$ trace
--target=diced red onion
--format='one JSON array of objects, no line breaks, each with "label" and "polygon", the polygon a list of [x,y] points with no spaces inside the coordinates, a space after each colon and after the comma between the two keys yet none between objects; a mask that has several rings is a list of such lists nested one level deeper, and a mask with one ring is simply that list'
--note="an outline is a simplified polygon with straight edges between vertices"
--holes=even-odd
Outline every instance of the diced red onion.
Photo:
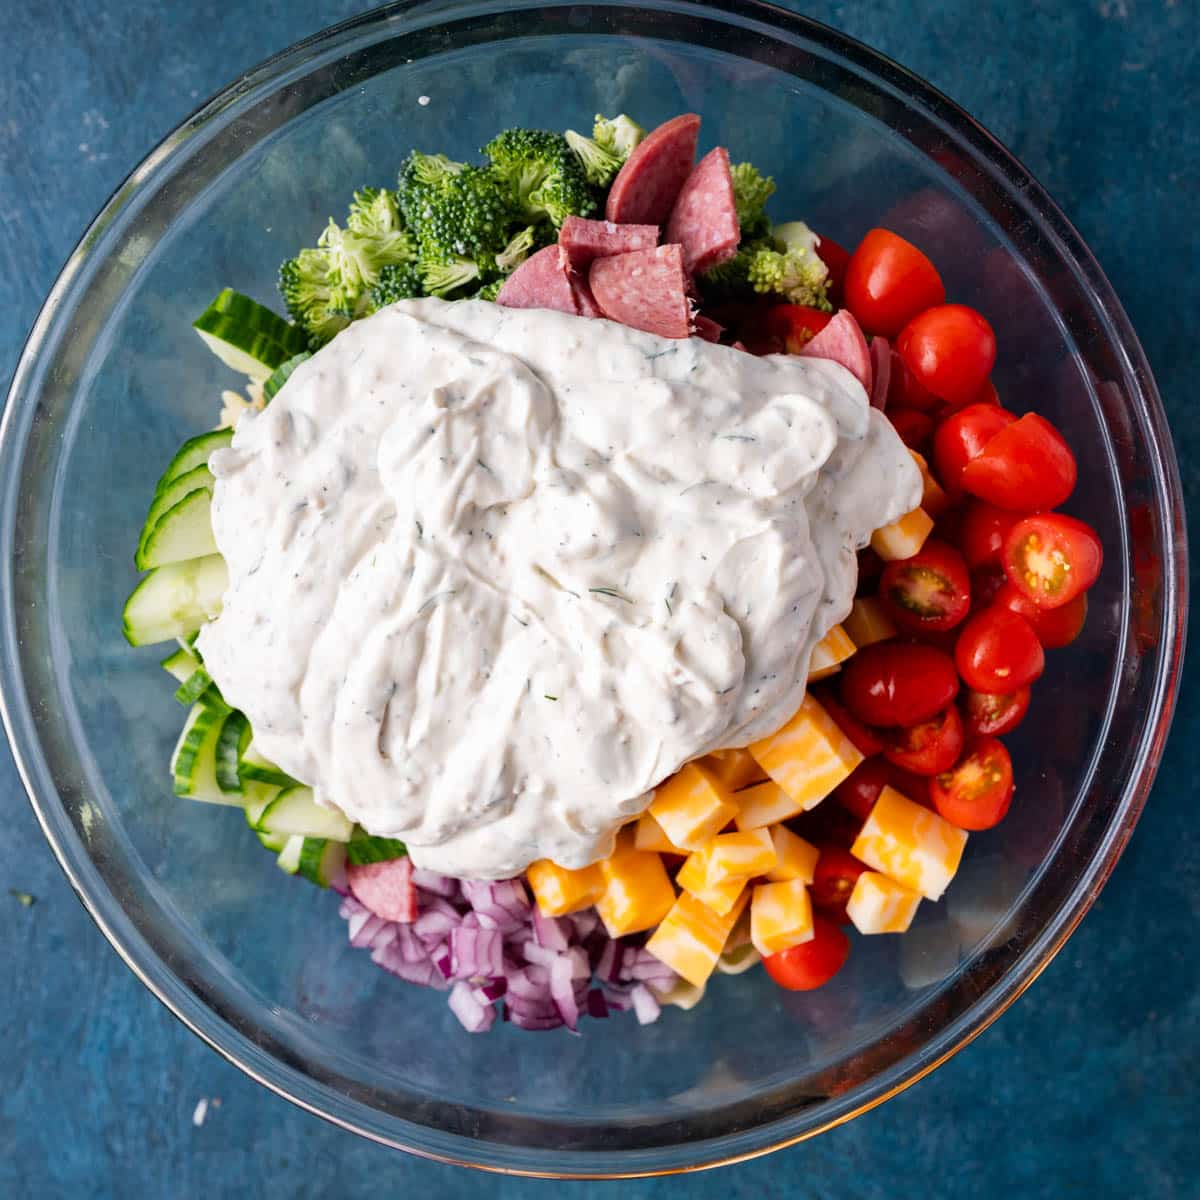
[{"label": "diced red onion", "polygon": [[389,946],[400,937],[400,927],[395,923],[385,923],[371,939],[370,946],[373,953],[381,950]]},{"label": "diced red onion", "polygon": [[348,922],[349,939],[351,944],[357,948],[364,948],[369,946],[376,935],[388,922],[364,909],[362,912],[354,914]]},{"label": "diced red onion", "polygon": [[496,930],[471,927],[464,922],[460,927],[451,931],[449,940],[451,959],[451,974],[455,979],[492,978],[501,974],[503,967],[503,947],[500,934]]},{"label": "diced red onion", "polygon": [[557,956],[550,968],[550,992],[555,1005],[566,1026],[573,1031],[577,1031],[579,1014],[579,1008],[575,995],[572,974],[572,962],[565,956]]},{"label": "diced red onion", "polygon": [[470,1033],[485,1032],[491,1028],[495,1018],[495,1008],[489,1003],[483,1003],[475,995],[470,985],[460,981],[453,984],[448,999],[448,1005],[465,1029]]},{"label": "diced red onion", "polygon": [[542,1017],[527,1016],[518,1011],[507,1008],[508,1017],[514,1025],[525,1030],[542,1031],[561,1027],[563,1023],[561,1018],[557,1015]]},{"label": "diced red onion", "polygon": [[[439,913],[453,920],[456,925],[461,921],[462,915],[457,908],[445,898],[428,893],[419,897],[418,909],[421,916],[434,912]],[[422,918],[418,916],[418,921]]]},{"label": "diced red onion", "polygon": [[537,906],[533,905],[531,909],[533,934],[539,945],[553,951],[566,951],[570,945],[567,933],[558,919],[544,915]]},{"label": "diced red onion", "polygon": [[574,927],[575,938],[579,941],[586,941],[590,935],[600,927],[600,918],[594,909],[587,909],[573,914],[568,918]]},{"label": "diced red onion", "polygon": [[475,989],[475,993],[482,1002],[492,1002],[503,997],[507,990],[507,982],[502,976],[478,985]]},{"label": "diced red onion", "polygon": [[606,984],[601,986],[600,991],[609,1009],[622,1012],[630,1010],[633,1004],[630,994],[619,988]]},{"label": "diced red onion", "polygon": [[559,957],[557,951],[544,947],[531,939],[522,945],[521,950],[524,956],[529,962],[550,968]]},{"label": "diced red onion", "polygon": [[452,966],[452,956],[448,944],[444,944],[432,953],[430,961],[444,979],[448,980],[452,978],[453,973]]},{"label": "diced red onion", "polygon": [[640,1024],[645,1025],[656,1022],[661,1012],[661,1008],[658,1001],[647,986],[639,983],[632,990],[630,994],[637,1019]]},{"label": "diced red onion", "polygon": [[608,1017],[608,1005],[601,989],[593,988],[587,992],[587,1011],[592,1018],[604,1019]]},{"label": "diced red onion", "polygon": [[457,914],[449,914],[436,910],[423,911],[412,927],[413,932],[424,944],[431,945],[446,939],[452,930],[461,923]]},{"label": "diced red onion", "polygon": [[616,983],[619,979],[623,956],[622,948],[619,942],[615,940],[609,940],[605,945],[594,969],[595,976],[603,983]]},{"label": "diced red onion", "polygon": [[641,948],[626,954],[621,974],[621,980],[649,982],[672,982],[676,977],[676,973],[647,950]]},{"label": "diced red onion", "polygon": [[415,885],[419,888],[441,897],[452,898],[460,896],[460,886],[457,880],[426,869],[414,868],[412,877]]}]

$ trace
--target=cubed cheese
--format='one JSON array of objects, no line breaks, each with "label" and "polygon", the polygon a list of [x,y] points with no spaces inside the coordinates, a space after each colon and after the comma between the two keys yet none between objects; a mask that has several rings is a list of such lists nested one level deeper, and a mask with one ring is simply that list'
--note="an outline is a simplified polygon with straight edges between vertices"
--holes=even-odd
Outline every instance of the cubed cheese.
[{"label": "cubed cheese", "polygon": [[656,789],[656,794],[649,810],[672,843],[687,850],[699,849],[735,817],[738,808],[727,789],[709,767],[700,762],[692,762],[685,765]]},{"label": "cubed cheese", "polygon": [[858,648],[889,639],[897,634],[897,629],[887,612],[881,600],[876,597],[859,597],[854,600],[850,613],[842,624]]},{"label": "cubed cheese", "polygon": [[808,885],[812,884],[819,853],[818,848],[782,825],[772,825],[769,830],[776,853],[776,865],[766,872],[766,878],[773,882],[797,879]]},{"label": "cubed cheese", "polygon": [[[829,794],[863,760],[863,755],[827,712],[811,695],[807,695],[793,718],[774,734],[752,745],[750,751],[768,774],[802,810],[811,809]],[[771,824],[792,814],[783,814],[772,819]],[[744,792],[738,799],[744,803]]]},{"label": "cubed cheese", "polygon": [[675,899],[675,892],[661,859],[658,854],[639,851],[634,848],[631,839],[623,832],[612,856],[598,864],[604,883],[603,893],[596,902],[596,908],[610,936],[614,938],[648,929],[658,924],[670,909]]},{"label": "cubed cheese", "polygon": [[776,850],[768,829],[756,829],[750,831],[721,834],[714,838],[701,853],[706,857],[707,880],[710,884],[718,883],[730,878],[745,879],[764,874],[776,864]]},{"label": "cubed cheese", "polygon": [[751,940],[755,948],[764,958],[808,941],[814,936],[813,915],[808,889],[800,879],[758,884],[753,890],[750,907],[751,915]]},{"label": "cubed cheese", "polygon": [[527,868],[526,877],[539,908],[546,916],[561,916],[590,907],[600,898],[605,886],[600,868],[596,865],[576,870],[564,868],[547,859],[534,862]]},{"label": "cubed cheese", "polygon": [[936,813],[917,804],[890,787],[884,787],[850,852],[869,866],[931,900],[939,899],[957,871],[967,839],[967,833],[946,821]]},{"label": "cubed cheese", "polygon": [[918,452],[910,449],[910,454],[921,472],[923,488],[923,493],[921,507],[933,518],[937,517],[949,506],[949,497],[931,472],[926,459]]},{"label": "cubed cheese", "polygon": [[921,899],[920,894],[875,871],[864,871],[858,878],[846,905],[847,914],[857,930],[863,934],[904,933],[908,929]]},{"label": "cubed cheese", "polygon": [[686,855],[688,851],[675,845],[667,836],[651,813],[647,811],[640,816],[635,826],[634,845],[637,850],[649,852]]},{"label": "cubed cheese", "polygon": [[717,882],[710,882],[708,872],[708,854],[706,850],[692,853],[680,868],[676,876],[676,883],[719,915],[724,915],[733,910],[745,890],[746,878],[733,876]]},{"label": "cubed cheese", "polygon": [[810,660],[808,676],[808,682],[814,682],[834,674],[842,663],[854,654],[856,645],[842,625],[834,625],[814,647]]},{"label": "cubed cheese", "polygon": [[697,987],[704,985],[714,969],[726,941],[746,902],[745,896],[725,914],[716,913],[688,892],[683,892],[647,942],[645,948],[687,981]]},{"label": "cubed cheese", "polygon": [[796,801],[775,782],[769,781],[744,790],[738,794],[739,810],[735,822],[738,829],[743,831],[767,827],[796,815],[803,810],[803,806]]},{"label": "cubed cheese", "polygon": [[725,787],[729,792],[733,792],[765,778],[765,773],[747,749],[730,749],[711,753],[700,760]]},{"label": "cubed cheese", "polygon": [[892,524],[876,530],[871,537],[871,546],[883,561],[892,561],[910,558],[920,551],[933,527],[933,519],[921,508],[916,508]]}]

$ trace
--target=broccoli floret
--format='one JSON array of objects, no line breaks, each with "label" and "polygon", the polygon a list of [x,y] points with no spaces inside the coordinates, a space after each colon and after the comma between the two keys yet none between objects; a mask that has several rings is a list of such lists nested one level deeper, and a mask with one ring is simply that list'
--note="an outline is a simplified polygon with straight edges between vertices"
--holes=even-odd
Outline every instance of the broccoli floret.
[{"label": "broccoli floret", "polygon": [[335,297],[331,282],[331,256],[322,248],[305,248],[294,258],[281,264],[277,286],[292,318],[306,332],[311,349],[317,350],[348,325],[351,318],[343,313],[344,298],[340,293]]},{"label": "broccoli floret", "polygon": [[579,160],[589,183],[600,188],[608,188],[622,164],[620,157],[603,148],[595,141],[580,134],[573,130],[567,130],[564,136],[572,151]]},{"label": "broccoli floret", "polygon": [[557,227],[570,215],[589,216],[596,208],[596,200],[582,164],[562,134],[541,130],[515,128],[504,131],[485,146],[483,152],[490,160],[495,171],[507,184],[525,221],[534,223],[547,218]]},{"label": "broccoli floret", "polygon": [[747,269],[747,277],[754,290],[761,294],[777,293],[791,303],[809,306],[831,311],[832,307],[828,299],[828,269],[815,251],[815,237],[802,222],[795,222],[771,230],[778,249],[762,248],[753,251]]},{"label": "broccoli floret", "polygon": [[524,261],[539,241],[537,226],[528,226],[513,236],[507,245],[495,258],[496,266],[503,274],[509,274]]},{"label": "broccoli floret", "polygon": [[735,205],[743,239],[759,237],[766,232],[768,222],[765,212],[766,202],[776,189],[772,178],[763,176],[752,164],[745,162],[734,165],[731,169]]},{"label": "broccoli floret", "polygon": [[474,294],[471,298],[480,300],[495,301],[504,283],[504,279],[496,279],[487,284]]},{"label": "broccoli floret", "polygon": [[731,302],[751,299],[755,292],[749,277],[750,266],[756,253],[761,250],[773,251],[778,247],[770,238],[743,239],[734,257],[712,268],[699,277],[705,299],[709,302]]},{"label": "broccoli floret", "polygon": [[419,266],[414,261],[400,265],[388,265],[381,270],[377,281],[370,291],[371,300],[375,309],[381,308],[400,300],[420,298],[424,293],[422,276]]},{"label": "broccoli floret", "polygon": [[597,113],[594,119],[592,139],[601,149],[619,159],[622,164],[646,135],[646,131],[624,113],[610,120]]}]

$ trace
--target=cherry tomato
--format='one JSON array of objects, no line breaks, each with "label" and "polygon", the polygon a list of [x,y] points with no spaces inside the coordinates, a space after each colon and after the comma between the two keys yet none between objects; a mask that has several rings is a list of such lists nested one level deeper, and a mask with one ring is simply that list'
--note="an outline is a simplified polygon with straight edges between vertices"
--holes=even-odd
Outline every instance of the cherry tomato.
[{"label": "cherry tomato", "polygon": [[974,568],[985,564],[996,565],[1001,564],[1004,542],[1007,534],[1020,518],[1018,514],[977,499],[972,499],[964,506],[959,535],[959,544],[968,566]]},{"label": "cherry tomato", "polygon": [[980,454],[994,435],[1016,420],[1015,415],[996,405],[971,404],[955,412],[941,422],[934,433],[933,452],[935,475],[952,499],[962,495],[961,475],[967,463]]},{"label": "cherry tomato", "polygon": [[887,402],[888,411],[895,407],[909,407],[928,412],[934,412],[942,407],[942,402],[919,383],[905,365],[897,352],[893,349],[891,353],[891,370]]},{"label": "cherry tomato", "polygon": [[979,691],[1003,694],[1014,692],[1036,680],[1044,670],[1044,651],[1031,624],[1018,614],[997,604],[971,617],[962,629],[955,650],[955,661],[960,675],[969,688]]},{"label": "cherry tomato", "polygon": [[964,693],[962,701],[966,731],[970,737],[997,736],[1010,732],[1018,726],[1025,716],[1029,706],[1031,695],[1029,687],[1023,687],[1009,694],[985,693],[969,689]]},{"label": "cherry tomato", "polygon": [[919,249],[889,230],[877,228],[868,232],[852,255],[847,267],[844,285],[846,306],[868,333],[894,338],[913,317],[927,308],[944,304],[945,288],[935,266]]},{"label": "cherry tomato", "polygon": [[814,845],[837,845],[849,850],[856,840],[864,823],[840,805],[822,803],[813,809],[799,814],[789,822],[797,833]]},{"label": "cherry tomato", "polygon": [[1043,610],[1064,606],[1091,587],[1099,575],[1103,560],[1103,549],[1098,536],[1090,526],[1072,517],[1058,513],[1042,513],[1023,519],[1009,532],[1004,549],[1004,564],[1009,578],[1015,587]]},{"label": "cherry tomato", "polygon": [[1079,635],[1085,622],[1087,613],[1087,598],[1085,593],[1080,594],[1066,604],[1053,609],[1041,609],[1010,582],[1006,582],[994,598],[997,603],[1019,614],[1029,621],[1044,649],[1054,649],[1067,646]]},{"label": "cherry tomato", "polygon": [[[867,547],[858,553],[858,577],[860,594],[871,594],[874,590],[873,583],[881,573],[884,565],[883,561],[872,548]],[[866,593],[862,588],[865,582],[873,585]]]},{"label": "cherry tomato", "polygon": [[1001,566],[987,565],[977,568],[971,572],[971,602],[973,611],[980,611],[992,604],[1000,590],[1008,580]]},{"label": "cherry tomato", "polygon": [[822,916],[813,915],[814,935],[810,940],[764,959],[764,966],[770,976],[780,986],[791,991],[807,991],[822,987],[844,966],[850,951],[850,941],[844,931],[834,922]]},{"label": "cherry tomato", "polygon": [[885,786],[890,786],[915,802],[925,805],[928,801],[927,779],[911,773],[881,757],[871,757],[864,760],[834,791],[832,798],[861,822],[866,820]]},{"label": "cherry tomato", "polygon": [[905,728],[889,731],[882,754],[893,764],[916,775],[929,776],[948,770],[958,759],[964,746],[964,731],[961,717],[956,706],[951,705],[933,718]]},{"label": "cherry tomato", "polygon": [[811,904],[825,916],[841,925],[849,924],[846,906],[858,878],[867,868],[861,861],[839,846],[828,845],[821,847],[810,890]]},{"label": "cherry tomato", "polygon": [[935,715],[953,701],[960,686],[951,655],[927,645],[889,640],[866,646],[850,659],[841,673],[840,690],[842,700],[854,716],[869,725],[884,726],[914,725]]},{"label": "cherry tomato", "polygon": [[966,491],[1000,507],[1027,513],[1053,508],[1065,502],[1074,488],[1077,476],[1076,461],[1068,445],[1054,426],[1036,413],[1028,413],[997,433],[963,470],[960,483]]},{"label": "cherry tomato", "polygon": [[880,579],[879,592],[896,624],[903,629],[911,631],[941,631],[953,628],[966,617],[971,604],[969,575],[962,555],[949,544],[930,538],[917,554],[905,560],[888,562]]},{"label": "cherry tomato", "polygon": [[[962,508],[958,505],[950,505],[947,499],[947,506],[941,512],[936,515],[927,508],[929,515],[935,517],[935,525],[931,535],[952,545],[958,545],[960,540],[962,517]],[[923,500],[922,507],[926,507]]]},{"label": "cherry tomato", "polygon": [[942,817],[964,830],[975,831],[990,829],[997,825],[1008,812],[1014,789],[1011,760],[1005,746],[993,737],[984,737],[975,743],[967,754],[953,770],[938,774],[931,782],[930,793],[935,808]]},{"label": "cherry tomato", "polygon": [[934,395],[952,405],[968,404],[982,388],[995,362],[996,342],[991,326],[979,312],[964,305],[945,304],[920,312],[901,331],[896,344],[897,351],[918,382]]},{"label": "cherry tomato", "polygon": [[821,705],[844,733],[863,755],[868,756],[879,754],[883,744],[878,735],[855,717],[845,708],[835,694],[830,683],[811,689]]},{"label": "cherry tomato", "polygon": [[887,416],[900,438],[909,448],[919,450],[927,443],[934,430],[934,419],[927,413],[914,408],[898,408],[888,408]]},{"label": "cherry tomato", "polygon": [[851,256],[849,252],[838,243],[826,236],[819,235],[816,250],[817,255],[825,264],[828,270],[828,296],[835,309],[843,306],[845,278]]},{"label": "cherry tomato", "polygon": [[790,304],[777,304],[768,309],[763,318],[762,333],[765,338],[777,345],[781,351],[798,355],[810,341],[832,321],[832,314],[816,308]]}]

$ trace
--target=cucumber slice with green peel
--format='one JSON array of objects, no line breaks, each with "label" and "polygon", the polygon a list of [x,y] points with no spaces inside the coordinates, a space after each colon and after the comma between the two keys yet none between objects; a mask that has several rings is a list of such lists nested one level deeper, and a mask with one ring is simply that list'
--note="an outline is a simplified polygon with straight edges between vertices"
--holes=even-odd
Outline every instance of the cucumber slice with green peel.
[{"label": "cucumber slice with green peel", "polygon": [[155,493],[139,536],[138,556],[143,552],[146,540],[157,524],[160,518],[172,507],[191,493],[198,490],[206,490],[211,493],[214,480],[207,466],[201,465],[183,474]]},{"label": "cucumber slice with green peel", "polygon": [[212,526],[211,512],[212,492],[206,488],[198,488],[185,496],[160,516],[141,544],[135,557],[135,564],[140,571],[215,554],[217,549]]},{"label": "cucumber slice with green peel", "polygon": [[224,288],[217,296],[206,311],[218,312],[257,329],[288,349],[290,357],[308,349],[308,336],[303,329],[247,296],[231,288]]},{"label": "cucumber slice with green peel", "polygon": [[297,871],[300,876],[321,887],[327,888],[336,880],[341,879],[344,875],[346,860],[346,846],[342,843],[321,838],[305,838],[302,843]]},{"label": "cucumber slice with green peel", "polygon": [[310,788],[304,787],[285,788],[262,814],[256,827],[269,833],[297,834],[309,837],[325,838],[343,843],[349,841],[354,824],[341,813],[318,805]]},{"label": "cucumber slice with green peel", "polygon": [[175,692],[175,699],[180,703],[186,706],[190,706],[206,694],[212,685],[212,680],[204,667],[198,666],[193,672]]},{"label": "cucumber slice with green peel", "polygon": [[255,780],[276,785],[282,788],[298,787],[303,785],[257,752],[252,742],[243,752],[240,767],[240,775],[243,780]]},{"label": "cucumber slice with green peel", "polygon": [[156,496],[178,479],[199,467],[207,467],[210,456],[215,450],[229,446],[234,433],[230,427],[198,434],[184,442],[158,481],[155,491]]},{"label": "cucumber slice with green peel", "polygon": [[312,357],[311,353],[306,350],[295,355],[279,366],[263,384],[263,395],[264,403],[269,403],[288,380],[296,368],[303,362]]},{"label": "cucumber slice with green peel", "polygon": [[181,647],[166,658],[161,663],[162,668],[181,684],[185,684],[201,666],[199,658],[189,649]]},{"label": "cucumber slice with green peel", "polygon": [[152,571],[135,588],[126,603],[123,615],[124,635],[131,645],[138,646],[182,637],[194,633],[220,613],[224,594],[228,586],[228,572],[224,559],[217,553],[208,556],[162,566]]},{"label": "cucumber slice with green peel", "polygon": [[280,869],[291,875],[296,874],[299,868],[300,860],[305,839],[302,835],[290,835],[287,840],[277,858],[277,863]]},{"label": "cucumber slice with green peel", "polygon": [[229,710],[197,703],[191,710],[171,760],[174,791],[179,796],[211,803],[241,805],[244,797],[228,795],[218,786],[215,769],[217,743]]},{"label": "cucumber slice with green peel", "polygon": [[257,837],[263,847],[273,852],[277,853],[283,850],[289,840],[289,835],[275,834],[271,834],[260,832],[256,832]]},{"label": "cucumber slice with green peel", "polygon": [[356,826],[347,847],[347,859],[353,866],[393,860],[407,855],[407,849],[404,843],[396,839],[371,836]]},{"label": "cucumber slice with green peel", "polygon": [[241,712],[234,710],[227,716],[218,741],[216,753],[216,776],[218,784],[224,792],[240,794],[244,791],[239,769],[241,753],[249,742],[251,734],[249,722]]},{"label": "cucumber slice with green peel", "polygon": [[254,380],[265,381],[277,367],[306,348],[307,338],[300,329],[249,298],[230,289],[224,289],[192,325],[213,352],[227,365]]},{"label": "cucumber slice with green peel", "polygon": [[[255,792],[254,798],[245,801],[244,809],[247,822],[251,828],[261,835],[268,833],[260,827],[264,813],[279,795],[282,789],[274,788],[270,785],[253,781],[245,783],[244,787]],[[270,835],[283,837],[290,836],[286,834],[275,835]]]}]

